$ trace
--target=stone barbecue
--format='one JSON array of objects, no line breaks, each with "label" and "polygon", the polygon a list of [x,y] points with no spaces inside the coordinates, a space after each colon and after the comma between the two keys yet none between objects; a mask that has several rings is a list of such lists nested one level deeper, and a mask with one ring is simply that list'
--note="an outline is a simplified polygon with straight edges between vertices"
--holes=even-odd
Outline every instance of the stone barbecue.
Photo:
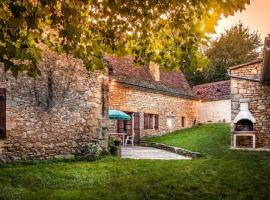
[{"label": "stone barbecue", "polygon": [[238,145],[237,144],[237,138],[241,136],[244,137],[252,137],[252,148],[255,148],[256,146],[256,135],[255,137],[256,131],[255,127],[256,125],[256,120],[253,116],[251,112],[249,110],[249,100],[247,99],[240,99],[240,110],[239,112],[233,121],[233,128],[232,132],[233,136],[233,146],[235,149]]}]

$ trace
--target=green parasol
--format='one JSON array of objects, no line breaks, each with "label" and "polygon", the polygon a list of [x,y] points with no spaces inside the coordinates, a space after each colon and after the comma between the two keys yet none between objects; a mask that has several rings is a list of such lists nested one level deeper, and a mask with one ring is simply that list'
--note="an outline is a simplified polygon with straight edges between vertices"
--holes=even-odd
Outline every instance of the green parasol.
[{"label": "green parasol", "polygon": [[129,115],[121,111],[117,110],[109,110],[109,119],[113,119],[124,120],[130,120],[131,118]]}]

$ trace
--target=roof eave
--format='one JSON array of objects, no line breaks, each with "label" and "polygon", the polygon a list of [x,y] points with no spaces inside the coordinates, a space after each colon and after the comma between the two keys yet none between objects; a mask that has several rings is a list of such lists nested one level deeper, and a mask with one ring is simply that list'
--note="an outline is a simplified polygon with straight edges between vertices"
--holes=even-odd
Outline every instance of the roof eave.
[{"label": "roof eave", "polygon": [[110,80],[110,81],[114,81],[118,83],[123,84],[130,86],[134,86],[135,87],[147,89],[157,91],[167,95],[181,97],[191,99],[197,99],[197,97],[195,95],[191,94],[186,94],[185,92],[178,90],[180,91],[171,91],[163,88],[163,89],[144,85],[143,83],[142,85],[143,80],[139,81],[141,84],[136,83],[132,81],[130,79],[127,81],[123,79],[119,79],[118,77],[112,77],[111,75]]}]

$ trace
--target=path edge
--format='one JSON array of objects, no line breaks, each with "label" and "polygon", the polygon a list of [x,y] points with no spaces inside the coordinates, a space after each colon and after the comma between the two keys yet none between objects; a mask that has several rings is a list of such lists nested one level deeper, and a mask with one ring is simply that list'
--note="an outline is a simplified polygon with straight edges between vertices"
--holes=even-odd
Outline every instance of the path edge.
[{"label": "path edge", "polygon": [[164,150],[169,152],[176,153],[176,154],[184,156],[193,158],[197,158],[203,156],[198,152],[193,152],[179,147],[171,146],[159,143],[154,142],[142,141],[141,140],[140,146],[149,147],[151,147]]}]

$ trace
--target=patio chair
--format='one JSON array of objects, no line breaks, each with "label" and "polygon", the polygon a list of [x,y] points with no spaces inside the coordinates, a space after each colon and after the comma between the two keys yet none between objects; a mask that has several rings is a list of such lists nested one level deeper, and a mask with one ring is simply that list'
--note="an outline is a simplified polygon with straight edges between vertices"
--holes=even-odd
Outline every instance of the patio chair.
[{"label": "patio chair", "polygon": [[131,142],[131,145],[134,146],[134,135],[127,135],[125,141],[125,146],[127,146],[128,142]]}]

